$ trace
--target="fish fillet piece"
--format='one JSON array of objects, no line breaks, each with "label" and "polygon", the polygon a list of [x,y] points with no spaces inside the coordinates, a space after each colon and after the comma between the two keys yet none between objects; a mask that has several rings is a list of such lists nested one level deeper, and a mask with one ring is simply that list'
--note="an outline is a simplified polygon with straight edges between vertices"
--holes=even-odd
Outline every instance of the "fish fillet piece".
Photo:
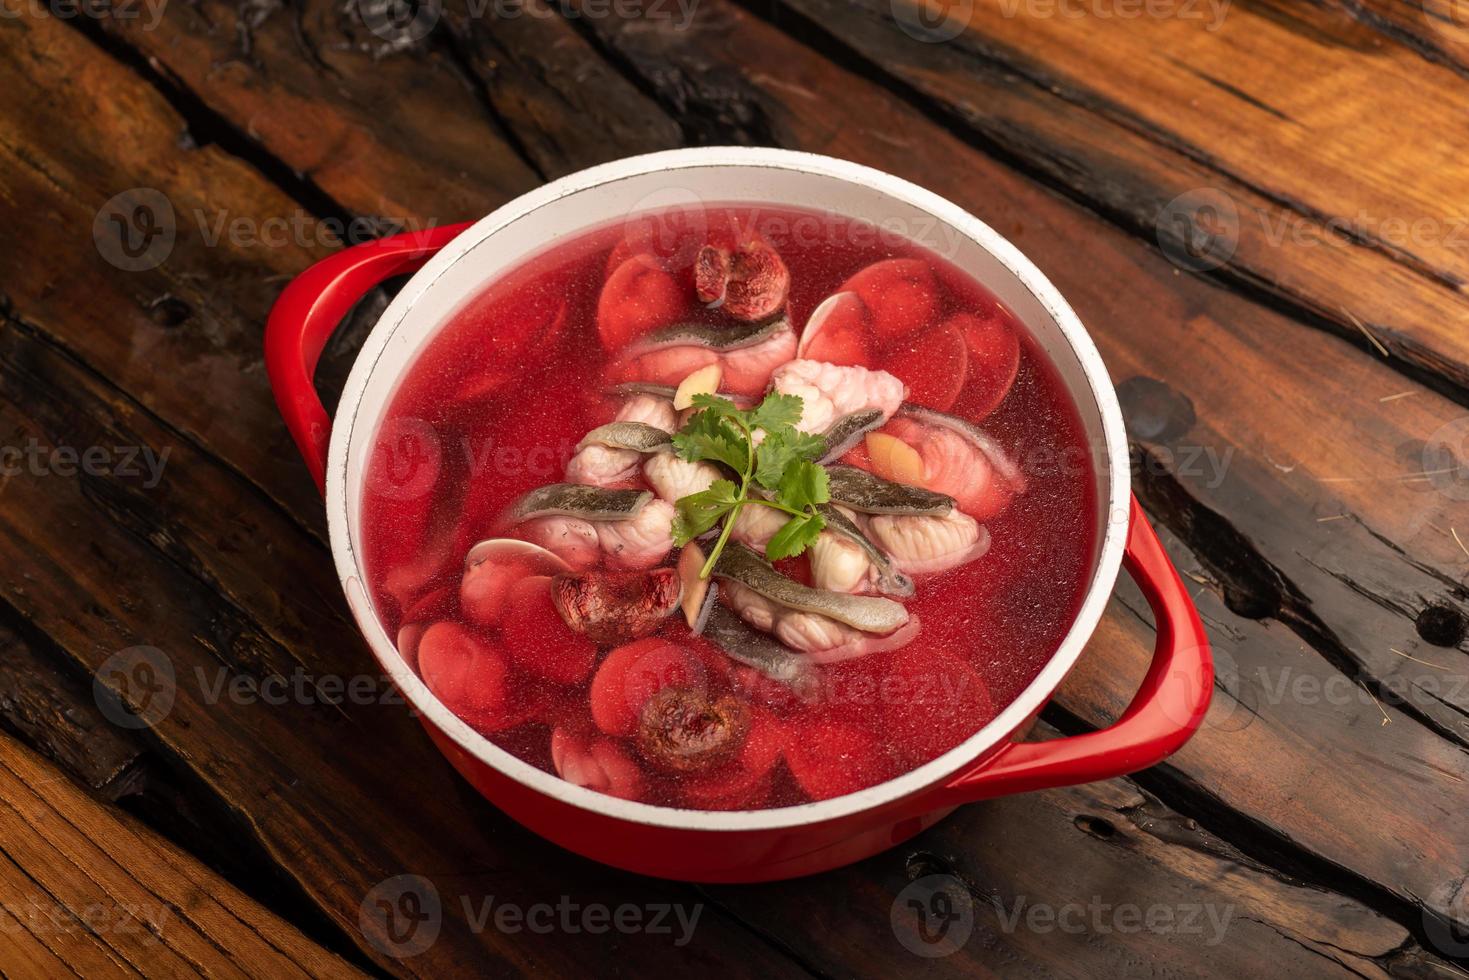
[{"label": "fish fillet piece", "polygon": [[593,530],[609,567],[631,569],[649,568],[662,562],[673,548],[672,525],[674,506],[662,498],[649,501],[633,518],[617,521],[596,522]]},{"label": "fish fillet piece", "polygon": [[757,505],[748,505],[742,507],[731,531],[731,536],[758,552],[763,553],[766,546],[775,533],[789,520],[789,515],[769,507]]},{"label": "fish fillet piece", "polygon": [[887,553],[902,570],[911,575],[933,574],[966,564],[983,556],[991,545],[989,531],[971,516],[957,509],[944,516],[910,515],[870,515],[863,523],[870,539]]},{"label": "fish fillet piece", "polygon": [[682,459],[672,453],[660,453],[647,458],[642,467],[643,475],[658,497],[674,504],[679,498],[708,489],[713,482],[721,478],[721,472],[717,466],[704,461],[692,462]]},{"label": "fish fillet piece", "polygon": [[720,598],[750,626],[769,633],[787,647],[806,654],[816,663],[833,663],[899,648],[912,641],[920,629],[918,617],[910,615],[906,623],[888,635],[869,634],[822,615],[790,609],[780,605],[738,582],[726,580],[721,584]]},{"label": "fish fillet piece", "polygon": [[881,411],[888,419],[898,410],[906,396],[906,387],[898,378],[884,371],[872,370],[859,366],[841,366],[813,360],[797,359],[782,365],[770,376],[774,391],[799,396],[802,400],[802,417],[796,428],[815,434],[824,433],[836,420],[854,413],[873,409]]},{"label": "fish fillet piece", "polygon": [[[644,456],[638,451],[595,444],[585,446],[576,453],[567,464],[565,482],[604,487],[624,485],[636,479]],[[618,422],[637,422],[671,433],[677,430],[677,417],[670,400],[646,393],[636,393],[626,399],[618,408],[614,420]]]},{"label": "fish fillet piece", "polygon": [[563,516],[550,516],[530,520],[520,524],[514,532],[525,540],[538,545],[555,554],[575,570],[589,569],[600,560],[601,554],[597,531],[593,523],[579,518]]}]

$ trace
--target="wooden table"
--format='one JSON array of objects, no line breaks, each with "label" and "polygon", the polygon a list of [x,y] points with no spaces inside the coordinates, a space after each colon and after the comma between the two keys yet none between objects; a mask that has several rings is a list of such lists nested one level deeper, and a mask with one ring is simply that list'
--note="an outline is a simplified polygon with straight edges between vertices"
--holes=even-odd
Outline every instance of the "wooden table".
[{"label": "wooden table", "polygon": [[[960,0],[924,18],[904,0],[729,0],[524,3],[451,0],[394,19],[382,0],[116,1],[109,7],[3,0],[0,146],[0,464],[0,644],[0,972],[7,976],[346,973],[835,976],[1469,976],[1469,686],[1465,671],[1469,509],[1460,461],[1468,448],[1469,30],[1452,0],[1209,3],[1194,0]],[[1221,675],[1206,727],[1168,763],[1127,779],[970,806],[909,844],[846,870],[773,886],[704,888],[633,878],[544,845],[473,795],[376,677],[331,572],[321,504],[275,413],[261,362],[261,326],[282,282],[353,235],[474,218],[549,178],[634,152],[708,142],[770,144],[837,155],[898,173],[954,200],[1014,239],[1063,290],[1094,334],[1121,392],[1132,432],[1137,492],[1195,593],[1216,645]],[[1136,591],[1122,586],[1088,653],[1043,718],[1065,733],[1107,724],[1135,689],[1151,646],[1152,622]],[[598,933],[576,912],[544,932],[493,914],[542,906],[637,910],[640,926]],[[384,296],[374,296],[328,353],[323,387],[335,391]],[[945,943],[924,945],[914,907],[939,889],[957,918]],[[658,909],[697,918],[691,935],[647,928]],[[415,942],[408,927],[435,896],[432,943]],[[365,676],[370,696],[331,697],[331,684]]]}]

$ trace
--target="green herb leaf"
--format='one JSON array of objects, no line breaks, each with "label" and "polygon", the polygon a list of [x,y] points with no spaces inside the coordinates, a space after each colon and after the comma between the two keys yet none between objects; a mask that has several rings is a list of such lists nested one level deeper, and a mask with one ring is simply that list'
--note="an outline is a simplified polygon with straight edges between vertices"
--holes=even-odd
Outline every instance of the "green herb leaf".
[{"label": "green herb leaf", "polygon": [[700,413],[707,412],[712,416],[738,416],[744,414],[732,400],[719,396],[706,393],[697,393],[692,396],[692,407],[699,409]]},{"label": "green herb leaf", "polygon": [[682,546],[714,527],[738,502],[738,490],[735,484],[728,480],[716,480],[707,490],[681,497],[676,503],[676,512],[672,528],[675,545]]},{"label": "green herb leaf", "polygon": [[777,501],[798,510],[829,502],[828,476],[825,469],[807,460],[794,460],[787,467],[780,481]]},{"label": "green herb leaf", "polygon": [[802,399],[798,396],[773,392],[766,396],[760,404],[748,413],[750,429],[761,428],[772,434],[779,430],[793,428],[801,418],[803,407]]},{"label": "green herb leaf", "polygon": [[723,463],[743,475],[749,466],[750,451],[748,438],[730,419],[717,412],[705,410],[695,414],[681,431],[672,438],[675,452],[686,461],[715,461]]},{"label": "green herb leaf", "polygon": [[[707,394],[695,395],[693,405],[698,410],[673,440],[675,452],[688,462],[709,461],[721,463],[736,473],[739,481],[717,480],[705,491],[684,496],[676,502],[672,531],[676,545],[682,546],[724,521],[724,526],[701,572],[706,578],[728,540],[736,514],[745,506],[771,507],[791,516],[766,546],[767,557],[774,560],[803,553],[825,528],[825,520],[815,508],[829,500],[827,473],[814,462],[826,451],[826,440],[794,429],[803,411],[800,397],[772,392],[754,409],[742,410],[730,400]],[[762,432],[760,446],[754,446],[754,432]]]},{"label": "green herb leaf", "polygon": [[767,489],[776,490],[790,465],[794,462],[818,458],[825,450],[825,442],[820,438],[788,427],[767,433],[757,450],[756,482]]},{"label": "green herb leaf", "polygon": [[825,520],[818,514],[813,513],[793,517],[771,538],[766,547],[766,557],[772,561],[795,556],[800,554],[815,541],[825,526]]}]

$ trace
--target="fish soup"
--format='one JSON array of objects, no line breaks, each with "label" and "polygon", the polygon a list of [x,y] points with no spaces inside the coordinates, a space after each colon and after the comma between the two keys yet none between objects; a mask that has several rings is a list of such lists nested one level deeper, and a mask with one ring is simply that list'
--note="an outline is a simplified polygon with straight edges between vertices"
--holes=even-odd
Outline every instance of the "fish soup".
[{"label": "fish soup", "polygon": [[979,283],[922,246],[832,214],[735,206],[643,215],[557,244],[486,287],[432,339],[394,395],[367,468],[363,541],[371,588],[389,633],[432,692],[467,723],[523,760],[581,786],[654,805],[751,810],[829,798],[878,784],[933,759],[975,733],[1023,690],[1057,649],[1081,604],[1095,555],[1094,473],[1081,422],[1065,388],[1024,326]]}]

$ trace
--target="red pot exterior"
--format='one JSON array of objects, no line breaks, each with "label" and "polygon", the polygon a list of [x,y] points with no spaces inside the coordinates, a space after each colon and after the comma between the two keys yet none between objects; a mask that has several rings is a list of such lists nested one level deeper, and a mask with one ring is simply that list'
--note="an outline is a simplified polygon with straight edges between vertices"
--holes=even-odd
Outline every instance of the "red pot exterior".
[{"label": "red pot exterior", "polygon": [[[813,804],[812,820],[769,829],[723,830],[646,824],[577,805],[530,787],[467,750],[423,712],[418,715],[443,754],[480,793],[525,827],[567,849],[606,864],[649,875],[706,882],[750,882],[796,877],[851,863],[902,842],[944,817],[961,803],[1014,793],[1110,778],[1151,766],[1178,749],[1198,727],[1209,704],[1213,675],[1207,639],[1187,591],[1134,498],[1123,562],[1154,610],[1157,627],[1156,648],[1140,690],[1111,728],[1043,742],[1017,742],[1035,716],[928,786],[863,810],[833,817],[820,817],[823,804]],[[267,366],[278,405],[319,486],[323,483],[331,423],[311,384],[316,362],[329,334],[359,297],[386,277],[412,271],[465,227],[454,226],[380,240],[345,250],[318,263],[291,283],[273,308],[266,333]]]},{"label": "red pot exterior", "polygon": [[566,849],[601,863],[649,876],[708,883],[749,883],[798,877],[839,867],[874,855],[908,839],[947,816],[956,807],[926,804],[924,796],[903,798],[881,807],[826,821],[776,829],[732,831],[669,828],[638,823],[586,810],[536,791],[471,755],[424,717],[423,725],[444,755],[475,789],[523,826]]}]

